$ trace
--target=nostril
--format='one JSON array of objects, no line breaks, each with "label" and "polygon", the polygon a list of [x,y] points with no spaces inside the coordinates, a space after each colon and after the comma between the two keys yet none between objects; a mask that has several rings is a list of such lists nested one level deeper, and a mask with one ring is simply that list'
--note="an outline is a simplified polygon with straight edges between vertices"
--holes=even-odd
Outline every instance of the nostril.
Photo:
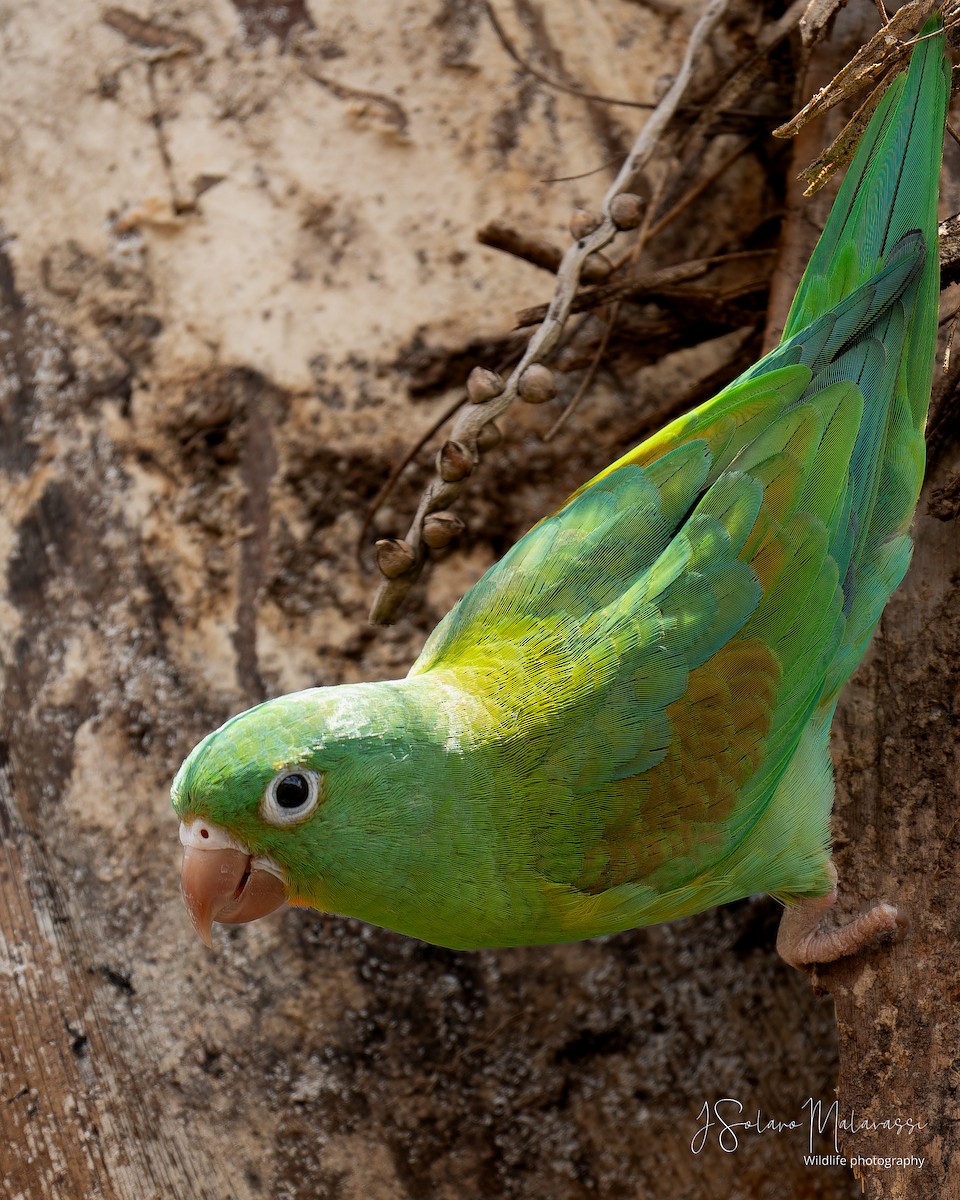
[{"label": "nostril", "polygon": [[208,830],[205,828],[201,828],[199,832],[201,837],[205,839],[208,839],[210,835]]}]

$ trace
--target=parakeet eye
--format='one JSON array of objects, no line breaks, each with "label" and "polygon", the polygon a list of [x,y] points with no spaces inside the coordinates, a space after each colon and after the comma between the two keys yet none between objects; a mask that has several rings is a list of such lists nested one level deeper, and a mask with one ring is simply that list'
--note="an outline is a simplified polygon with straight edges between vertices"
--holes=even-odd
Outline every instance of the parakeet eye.
[{"label": "parakeet eye", "polygon": [[318,802],[320,786],[319,775],[315,772],[306,768],[284,769],[272,779],[268,785],[261,803],[261,813],[265,820],[275,825],[291,825],[301,821],[312,812]]}]

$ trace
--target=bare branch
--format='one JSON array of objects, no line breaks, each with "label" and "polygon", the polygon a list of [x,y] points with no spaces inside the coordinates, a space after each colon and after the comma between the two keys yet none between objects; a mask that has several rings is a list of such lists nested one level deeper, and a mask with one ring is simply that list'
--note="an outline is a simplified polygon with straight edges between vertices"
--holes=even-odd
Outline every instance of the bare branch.
[{"label": "bare branch", "polygon": [[[508,409],[517,397],[522,376],[528,367],[543,362],[558,343],[573,302],[587,258],[611,243],[619,230],[628,226],[623,218],[615,219],[619,198],[627,196],[629,185],[652,155],[693,76],[705,44],[727,6],[727,0],[711,0],[692,31],[683,60],[674,81],[646,123],[600,206],[601,222],[593,232],[573,242],[564,255],[558,271],[555,290],[544,321],[532,335],[528,346],[500,395],[481,404],[470,404],[462,409],[452,429],[450,440],[465,448],[475,465],[478,457],[477,440],[481,429]],[[466,476],[453,480],[436,477],[425,490],[405,540],[413,552],[413,561],[406,573],[383,581],[373,602],[370,618],[376,624],[391,622],[402,601],[418,577],[428,552],[422,537],[423,522],[430,513],[447,508],[460,491]]]},{"label": "bare branch", "polygon": [[773,135],[783,138],[792,137],[809,121],[868,84],[875,81],[890,68],[900,66],[909,51],[909,36],[934,8],[937,0],[909,0],[861,49],[827,86],[819,90],[796,116],[775,130]]}]

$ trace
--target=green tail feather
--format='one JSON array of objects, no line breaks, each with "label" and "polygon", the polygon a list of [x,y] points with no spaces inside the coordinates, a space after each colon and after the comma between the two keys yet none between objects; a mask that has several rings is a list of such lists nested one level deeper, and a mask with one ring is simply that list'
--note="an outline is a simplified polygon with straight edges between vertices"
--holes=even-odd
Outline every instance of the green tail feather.
[{"label": "green tail feather", "polygon": [[859,662],[888,597],[904,576],[910,557],[909,529],[921,487],[925,460],[923,436],[934,366],[939,294],[937,206],[944,123],[950,91],[950,68],[945,56],[939,15],[925,24],[907,72],[894,80],[877,109],[855,155],[790,309],[781,348],[765,361],[769,366],[797,360],[815,370],[808,393],[839,379],[855,380],[868,400],[851,461],[849,494],[830,547],[843,576],[848,632],[823,697],[828,705]]},{"label": "green tail feather", "polygon": [[[950,87],[950,68],[944,56],[943,38],[931,36],[944,28],[941,17],[934,17],[925,25],[907,71],[895,79],[883,97],[860,144],[800,284],[787,319],[783,337],[785,342],[879,271],[893,247],[910,232],[920,230],[929,250],[936,247],[937,203],[944,122]],[[925,265],[923,293],[915,316],[930,315],[930,298],[938,293],[939,272],[936,255],[931,253]],[[931,371],[929,354],[914,356],[922,361],[928,378]],[[931,331],[923,346],[929,352],[935,334]]]}]

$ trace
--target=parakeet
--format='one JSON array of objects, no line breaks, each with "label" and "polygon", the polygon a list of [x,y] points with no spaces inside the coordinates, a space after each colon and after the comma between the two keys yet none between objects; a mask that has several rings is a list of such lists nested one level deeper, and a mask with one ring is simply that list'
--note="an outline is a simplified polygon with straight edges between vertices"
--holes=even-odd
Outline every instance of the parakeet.
[{"label": "parakeet", "polygon": [[822,930],[819,922],[836,895],[829,826],[834,791],[828,740],[839,692],[861,659],[889,596],[904,576],[911,554],[909,528],[920,489],[938,313],[937,195],[949,78],[941,20],[933,17],[869,123],[792,305],[780,345],[718,395],[621,457],[524,536],[443,618],[405,679],[306,690],[268,701],[231,719],[199,743],[180,768],[171,793],[185,847],[181,888],[199,934],[211,945],[211,923],[249,921],[287,902],[353,917],[452,948],[564,942],[670,920],[761,891],[786,905],[778,946],[793,965],[836,959],[897,924],[896,910],[883,903],[842,929]]}]

